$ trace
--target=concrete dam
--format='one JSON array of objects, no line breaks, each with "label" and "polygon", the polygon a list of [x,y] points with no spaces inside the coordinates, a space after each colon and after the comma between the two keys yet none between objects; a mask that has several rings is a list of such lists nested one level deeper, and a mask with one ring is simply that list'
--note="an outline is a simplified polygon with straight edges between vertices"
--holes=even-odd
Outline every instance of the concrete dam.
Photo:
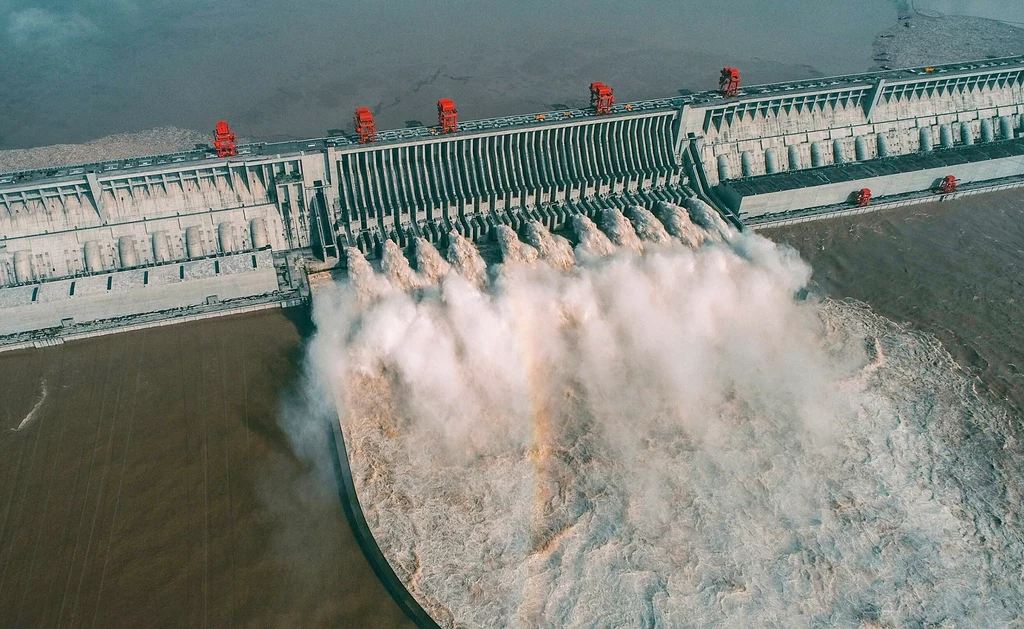
[{"label": "concrete dam", "polygon": [[0,340],[9,348],[191,317],[292,303],[303,298],[305,272],[345,265],[344,247],[355,247],[370,257],[380,256],[388,240],[406,248],[418,236],[441,247],[453,232],[478,243],[493,241],[501,224],[520,231],[529,219],[559,231],[578,213],[591,217],[606,207],[702,204],[738,228],[807,220],[1024,185],[1024,56],[745,87],[725,72],[718,90],[639,102],[617,103],[608,85],[591,84],[591,107],[481,120],[462,120],[450,99],[438,102],[438,125],[376,131],[369,109],[357,111],[354,133],[300,141],[236,145],[227,125],[218,128],[215,147],[172,154],[0,174]]}]

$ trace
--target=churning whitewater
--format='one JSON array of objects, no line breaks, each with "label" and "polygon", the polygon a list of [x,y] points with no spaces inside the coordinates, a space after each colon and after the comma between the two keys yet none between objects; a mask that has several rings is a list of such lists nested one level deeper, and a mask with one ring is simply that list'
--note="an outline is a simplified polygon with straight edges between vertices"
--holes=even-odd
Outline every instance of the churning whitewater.
[{"label": "churning whitewater", "polygon": [[318,290],[314,315],[319,330],[310,350],[310,372],[327,375],[340,416],[360,502],[379,546],[413,595],[443,627],[1014,627],[1024,612],[1021,503],[1022,457],[1015,419],[984,400],[936,340],[883,319],[861,304],[803,297],[810,270],[794,252],[755,235],[735,233],[702,208],[662,205],[574,218],[570,240],[527,222],[522,243],[512,229],[497,230],[504,264],[488,269],[471,244],[453,232],[444,252],[418,239],[411,248],[415,269],[397,246],[385,249],[381,273],[349,250],[350,280]]}]

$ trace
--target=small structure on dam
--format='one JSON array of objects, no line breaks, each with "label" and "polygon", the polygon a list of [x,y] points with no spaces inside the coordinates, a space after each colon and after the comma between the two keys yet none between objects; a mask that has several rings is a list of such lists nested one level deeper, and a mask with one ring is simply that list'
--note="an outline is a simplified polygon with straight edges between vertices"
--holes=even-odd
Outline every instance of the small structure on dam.
[{"label": "small structure on dam", "polygon": [[293,142],[237,144],[227,122],[218,123],[214,148],[68,167],[0,174],[0,336],[99,320],[244,300],[271,301],[294,297],[303,260],[316,260],[321,268],[343,263],[342,248],[352,246],[371,256],[380,256],[388,240],[407,247],[417,236],[441,245],[452,231],[477,242],[495,238],[499,224],[518,230],[531,218],[552,230],[561,230],[575,213],[593,215],[602,207],[702,199],[735,226],[833,214],[854,207],[851,196],[863,188],[873,192],[867,210],[910,195],[928,195],[948,175],[962,182],[953,194],[965,194],[994,185],[1019,185],[1024,179],[1020,134],[1024,107],[1024,56],[942,66],[754,86],[739,86],[739,71],[728,67],[722,90],[632,103],[617,102],[609,85],[591,84],[592,107],[482,120],[461,120],[452,100],[438,102],[438,125],[377,131],[371,110],[356,111],[355,133]]}]

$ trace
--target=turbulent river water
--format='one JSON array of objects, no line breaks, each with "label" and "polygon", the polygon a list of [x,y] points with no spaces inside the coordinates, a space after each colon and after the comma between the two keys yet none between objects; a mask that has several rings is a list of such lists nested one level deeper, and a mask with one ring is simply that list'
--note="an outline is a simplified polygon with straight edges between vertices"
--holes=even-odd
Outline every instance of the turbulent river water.
[{"label": "turbulent river water", "polygon": [[398,249],[387,254],[380,273],[352,254],[352,281],[322,290],[314,314],[319,331],[310,348],[309,368],[326,377],[339,411],[360,496],[376,540],[414,596],[445,627],[1006,626],[1024,615],[1021,483],[1024,464],[1016,417],[979,389],[934,337],[884,318],[862,303],[807,293],[811,269],[792,248],[715,224],[695,203],[689,213],[673,207],[631,208],[575,224],[574,244],[533,225],[525,244],[509,230],[500,237],[505,264],[485,270],[474,249],[456,238],[445,260],[427,243],[416,243],[413,269]]}]

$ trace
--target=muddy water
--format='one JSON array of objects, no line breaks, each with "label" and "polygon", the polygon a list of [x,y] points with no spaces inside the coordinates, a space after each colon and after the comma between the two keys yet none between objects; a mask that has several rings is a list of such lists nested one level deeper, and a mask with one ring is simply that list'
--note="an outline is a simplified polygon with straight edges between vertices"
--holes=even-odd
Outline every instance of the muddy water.
[{"label": "muddy water", "polygon": [[589,81],[602,80],[614,86],[620,99],[631,100],[675,95],[677,89],[713,89],[722,65],[740,66],[748,83],[861,71],[871,63],[871,39],[897,18],[892,0],[850,0],[840,3],[787,0],[785,10],[759,0],[600,2],[460,0],[443,4],[402,1],[376,8],[353,0],[303,3],[178,0],[99,2],[8,0],[0,5],[1,94],[0,149],[82,141],[115,133],[168,125],[209,131],[218,119],[230,120],[239,134],[260,139],[321,136],[327,129],[349,126],[354,107],[371,106],[381,127],[401,127],[410,119],[431,122],[433,102],[442,97],[454,98],[463,116],[475,118],[543,110],[555,104],[586,105]]},{"label": "muddy water", "polygon": [[347,526],[333,485],[316,480],[309,463],[299,459],[278,424],[278,406],[292,388],[302,347],[300,328],[283,312],[276,311],[97,338],[42,350],[0,355],[0,620],[3,626],[46,627],[411,627],[374,576]]},{"label": "muddy water", "polygon": [[866,301],[880,314],[897,321],[906,321],[938,337],[961,366],[976,374],[995,397],[1013,406],[1019,414],[1024,407],[1024,205],[1024,192],[1007,191],[909,208],[816,222],[762,232],[769,238],[792,245],[814,266],[813,283],[824,293]]}]

